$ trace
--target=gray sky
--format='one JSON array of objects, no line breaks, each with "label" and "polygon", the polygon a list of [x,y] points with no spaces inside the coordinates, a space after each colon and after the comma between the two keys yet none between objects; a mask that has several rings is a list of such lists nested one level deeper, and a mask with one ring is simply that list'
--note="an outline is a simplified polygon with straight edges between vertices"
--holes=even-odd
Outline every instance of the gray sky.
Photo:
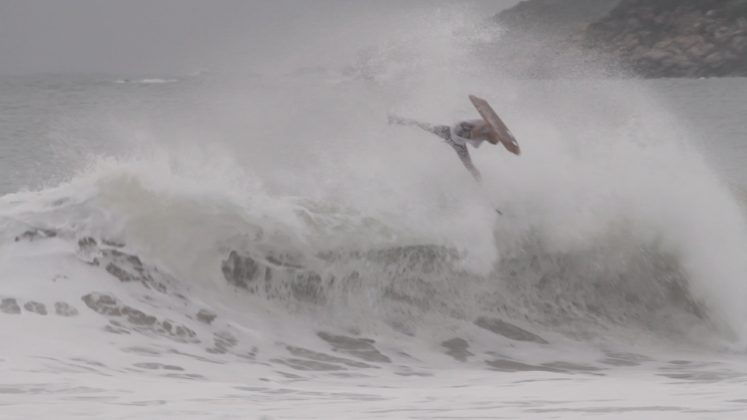
[{"label": "gray sky", "polygon": [[397,10],[459,4],[479,9],[489,16],[503,8],[515,4],[519,0],[0,0],[0,74],[56,72],[174,73],[199,70],[240,57],[263,57],[278,51],[301,47],[308,38],[337,22],[353,16],[379,15]]}]

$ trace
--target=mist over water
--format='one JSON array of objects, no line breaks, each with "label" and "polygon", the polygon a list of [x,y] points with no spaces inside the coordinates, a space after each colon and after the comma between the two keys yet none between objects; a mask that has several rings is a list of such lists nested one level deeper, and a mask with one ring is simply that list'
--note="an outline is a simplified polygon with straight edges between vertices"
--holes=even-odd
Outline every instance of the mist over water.
[{"label": "mist over water", "polygon": [[[586,280],[584,272],[564,278],[569,290],[584,282],[620,282],[620,276],[635,270],[628,259],[671,258],[695,304],[702,304],[710,322],[740,337],[745,313],[742,303],[745,241],[743,213],[731,191],[707,165],[676,117],[644,85],[633,81],[518,81],[502,76],[500,64],[481,54],[486,43],[500,42],[500,28],[480,23],[481,17],[463,7],[358,16],[329,29],[329,34],[287,51],[285,61],[257,76],[217,80],[183,79],[179,103],[156,99],[150,107],[158,117],[134,109],[135,101],[119,108],[104,124],[89,115],[75,130],[99,144],[98,150],[78,151],[77,172],[68,188],[92,188],[97,198],[119,210],[117,226],[128,243],[139,242],[157,258],[168,258],[169,269],[188,277],[197,264],[212,270],[224,256],[218,245],[251,226],[275,232],[309,255],[334,249],[370,249],[385,246],[441,245],[459,252],[464,270],[499,284],[502,257],[551,258],[567,255],[610,270]],[[475,116],[465,96],[471,92],[488,98],[520,139],[524,153],[519,159],[493,147],[474,151],[473,158],[486,177],[483,188],[474,184],[447,147],[427,133],[386,126],[386,114],[393,112],[440,124]],[[663,282],[658,273],[642,269],[640,283]],[[82,149],[88,146],[66,135],[55,148],[62,151],[70,139]],[[244,229],[224,220],[227,210]],[[507,215],[497,218],[492,206],[500,207]],[[210,254],[212,265],[203,263]]]},{"label": "mist over water", "polygon": [[[339,245],[360,248],[388,245],[437,244],[457,249],[465,258],[466,270],[482,275],[494,274],[503,254],[513,255],[531,237],[546,254],[578,254],[604,267],[629,253],[646,258],[673,257],[695,301],[704,304],[712,321],[740,335],[743,321],[745,231],[742,209],[729,188],[705,162],[684,125],[641,83],[633,81],[515,81],[502,76],[500,65],[480,55],[482,44],[500,39],[500,28],[473,25],[481,19],[464,10],[444,9],[413,12],[344,26],[330,31],[350,44],[336,49],[326,42],[313,40],[297,55],[290,51],[288,62],[299,56],[299,67],[315,57],[335,66],[312,74],[291,74],[278,71],[231,94],[219,93],[220,100],[230,97],[228,110],[219,106],[216,113],[229,122],[224,145],[238,162],[228,175],[226,186],[244,188],[242,178],[260,184],[272,201],[284,196],[299,196],[354,215],[349,224],[368,219],[378,221],[374,231],[356,229],[331,235]],[[466,96],[469,92],[487,97],[520,138],[525,153],[519,159],[491,147],[472,154],[485,176],[485,188],[478,188],[439,140],[418,131],[385,127],[385,114],[394,112],[441,124],[475,116]],[[492,203],[505,210],[508,217],[495,218]],[[304,225],[288,210],[290,226]],[[314,231],[301,234],[312,239],[329,233]],[[256,196],[256,192],[247,189],[234,195]],[[658,273],[640,273],[656,283]],[[625,264],[615,270],[631,270]],[[211,151],[209,160],[221,153]]]},{"label": "mist over water", "polygon": [[[741,197],[706,152],[702,139],[652,84],[633,80],[517,80],[508,78],[484,51],[501,37],[501,29],[486,22],[477,9],[446,6],[360,13],[272,56],[246,58],[261,61],[256,71],[138,78],[98,76],[82,80],[5,82],[2,89],[37,89],[76,99],[41,134],[38,124],[27,120],[18,131],[34,145],[19,153],[13,186],[30,185],[30,191],[11,192],[0,199],[4,271],[11,274],[0,295],[23,302],[70,302],[84,312],[78,324],[52,327],[101,351],[108,369],[142,368],[144,354],[220,384],[261,380],[255,391],[272,395],[272,386],[323,383],[335,389],[363,385],[325,374],[339,371],[374,380],[382,399],[393,398],[383,390],[409,375],[444,379],[442,371],[467,372],[461,384],[480,391],[486,368],[523,376],[525,370],[566,375],[601,371],[606,380],[617,376],[610,366],[646,367],[643,360],[666,360],[675,351],[743,353],[746,334],[747,225]],[[387,126],[387,114],[394,113],[442,125],[477,117],[466,95],[486,97],[512,130],[523,148],[519,158],[489,144],[470,152],[485,181],[478,187],[442,140],[415,129]],[[63,355],[81,357],[81,348],[43,333],[18,344],[14,356],[55,343]],[[50,169],[32,177],[22,163],[40,155]],[[133,307],[153,315],[151,324],[134,322]],[[219,319],[202,325],[196,315],[203,308]],[[185,339],[171,327],[180,323],[194,333]],[[184,385],[186,394],[198,396],[207,389]],[[666,366],[656,375],[677,379]],[[109,344],[104,334],[119,334]]]}]

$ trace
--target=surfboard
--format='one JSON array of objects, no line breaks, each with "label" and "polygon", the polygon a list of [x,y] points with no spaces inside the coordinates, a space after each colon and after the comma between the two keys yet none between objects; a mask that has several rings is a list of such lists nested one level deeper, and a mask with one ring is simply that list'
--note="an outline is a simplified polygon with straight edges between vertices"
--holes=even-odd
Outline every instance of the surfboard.
[{"label": "surfboard", "polygon": [[511,132],[486,100],[473,95],[469,95],[470,100],[485,122],[492,128],[489,139],[493,144],[501,143],[509,152],[520,156],[521,151],[517,141]]}]

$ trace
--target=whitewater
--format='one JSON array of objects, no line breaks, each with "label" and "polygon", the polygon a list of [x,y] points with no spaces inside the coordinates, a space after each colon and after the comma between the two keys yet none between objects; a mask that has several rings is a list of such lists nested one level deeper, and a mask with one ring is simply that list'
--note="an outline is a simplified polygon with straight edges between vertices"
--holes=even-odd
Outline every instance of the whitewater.
[{"label": "whitewater", "polygon": [[[502,32],[465,9],[418,10],[348,22],[255,72],[128,76],[114,75],[18,77],[0,80],[0,152],[0,418],[373,419],[579,418],[740,419],[747,414],[747,285],[747,227],[741,142],[747,133],[742,117],[747,93],[739,80],[662,81],[606,80],[584,67],[585,78],[522,81],[505,77],[488,52]],[[519,158],[492,147],[472,151],[472,156],[485,182],[478,187],[444,144],[429,134],[386,125],[388,112],[440,123],[475,117],[468,93],[486,97],[511,128],[523,148]]]}]

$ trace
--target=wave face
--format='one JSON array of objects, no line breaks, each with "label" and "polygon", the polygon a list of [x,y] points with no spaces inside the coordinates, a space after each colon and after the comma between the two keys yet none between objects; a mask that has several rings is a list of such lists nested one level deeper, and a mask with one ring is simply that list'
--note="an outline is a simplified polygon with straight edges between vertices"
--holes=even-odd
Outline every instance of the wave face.
[{"label": "wave face", "polygon": [[[545,382],[588,375],[600,388],[570,381],[568,391],[599,397],[586,412],[613,412],[602,401],[622,368],[654,372],[648,379],[743,383],[742,370],[694,359],[671,361],[674,347],[694,352],[744,348],[747,228],[740,202],[699,151],[691,131],[643,84],[636,81],[518,81],[501,77],[500,65],[485,58],[483,46],[500,38],[490,29],[473,27],[463,10],[392,17],[349,33],[350,44],[378,43],[346,62],[347,44],[332,54],[321,40],[307,49],[348,64],[340,70],[278,74],[242,81],[179,84],[182,93],[149,124],[118,124],[110,145],[66,168],[72,175],[57,186],[8,194],[0,199],[1,272],[0,319],[5,336],[1,363],[14,360],[8,377],[26,405],[13,405],[14,413],[31,413],[39,395],[100,396],[114,403],[156,406],[179,396],[182,415],[199,406],[200,397],[224,401],[253,395],[262,401],[251,413],[267,409],[304,410],[273,399],[282,394],[303,400],[333,400],[340,412],[317,406],[315,414],[334,417],[361,402],[375,414],[377,400],[399,407],[418,406],[417,400],[400,399],[387,389],[404,381],[434,398],[449,398],[448,384],[468,386],[470,406],[452,408],[476,416],[495,371]],[[478,188],[447,147],[425,133],[385,126],[390,111],[438,123],[474,116],[466,93],[487,97],[518,137],[524,152],[520,159],[491,147],[471,153],[486,182]],[[705,398],[697,408],[672,389],[671,410],[706,409],[722,402]],[[142,381],[165,385],[174,391],[116,393]],[[547,409],[550,403],[534,402],[510,413]],[[96,125],[88,134],[93,138],[112,134]],[[292,57],[308,67],[309,57]],[[450,383],[443,372],[460,376]],[[210,415],[230,413],[223,407]]]},{"label": "wave face", "polygon": [[[556,205],[544,190],[536,196],[502,200],[506,215],[496,217],[478,190],[470,190],[455,206],[469,209],[449,209],[450,204],[434,202],[431,215],[420,224],[397,225],[398,214],[377,215],[337,201],[273,194],[257,185],[245,186],[240,194],[200,174],[196,180],[191,169],[175,170],[172,155],[134,162],[101,161],[97,168],[62,186],[38,192],[12,194],[3,198],[4,239],[11,270],[23,270],[30,252],[63,252],[83,264],[100,266],[89,253],[122,254],[141,262],[134,267],[105,268],[107,279],[121,270],[140,273],[139,264],[149,263],[154,271],[167,273],[202,299],[208,294],[217,303],[230,296],[261,301],[289,314],[313,313],[343,329],[368,325],[372,330],[413,335],[443,327],[445,321],[456,327],[487,316],[516,321],[573,337],[609,334],[609,329],[702,338],[703,331],[717,326],[724,339],[735,339],[738,330],[727,323],[734,314],[711,302],[729,303],[717,288],[726,280],[715,277],[729,267],[728,255],[703,255],[704,236],[683,232],[679,214],[660,219],[635,218],[637,212],[600,214],[593,209],[542,208]],[[686,235],[697,236],[688,244],[676,240]],[[327,318],[344,318],[342,324]],[[599,194],[615,196],[607,189]],[[464,239],[463,228],[472,234]]]}]

